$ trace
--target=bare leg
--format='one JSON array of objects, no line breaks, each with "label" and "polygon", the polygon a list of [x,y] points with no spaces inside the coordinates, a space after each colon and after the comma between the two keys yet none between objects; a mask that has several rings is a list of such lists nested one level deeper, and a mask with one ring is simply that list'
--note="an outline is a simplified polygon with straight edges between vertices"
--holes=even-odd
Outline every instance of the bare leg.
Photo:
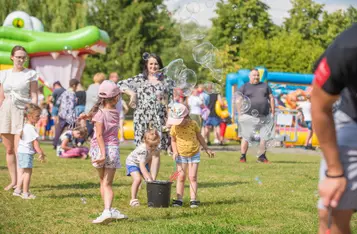
[{"label": "bare leg", "polygon": [[113,191],[112,186],[113,181],[116,170],[115,168],[113,169],[109,168],[105,168],[104,171],[103,185],[104,195],[104,203],[105,209],[110,210],[112,206],[112,203],[114,195]]},{"label": "bare leg", "polygon": [[97,168],[97,170],[100,180],[100,191],[102,200],[104,200],[104,189],[103,185],[104,175],[104,169],[102,168]]},{"label": "bare leg", "polygon": [[132,175],[133,181],[131,189],[131,199],[137,199],[137,196],[138,190],[142,180],[141,177],[140,173],[138,172],[134,172],[130,173],[131,177]]},{"label": "bare leg", "polygon": [[310,130],[308,130],[308,135],[305,141],[305,146],[308,146],[312,138],[312,135],[314,133]]},{"label": "bare leg", "polygon": [[259,156],[265,153],[266,151],[266,141],[262,139],[260,140],[259,149],[257,153],[258,155]]},{"label": "bare leg", "polygon": [[197,197],[198,189],[197,176],[199,163],[191,163],[189,164],[188,165],[188,170],[190,185],[190,197],[192,201],[196,201]]},{"label": "bare leg", "polygon": [[[350,234],[351,232],[350,223],[353,212],[353,210],[334,210],[332,213],[332,218],[331,233],[336,234]],[[327,230],[328,226],[328,210],[319,210],[319,234],[325,234]]]},{"label": "bare leg", "polygon": [[177,180],[176,188],[177,192],[177,198],[178,200],[182,200],[183,199],[184,191],[184,185],[186,178],[186,173],[188,165],[187,164],[177,163],[177,171],[179,171],[180,172],[178,177]]},{"label": "bare leg", "polygon": [[2,141],[5,147],[6,153],[6,157],[7,165],[11,180],[10,184],[3,189],[8,190],[9,190],[14,186],[16,185],[17,181],[17,163],[16,156],[14,150],[14,135],[10,134],[2,134]]},{"label": "bare leg", "polygon": [[[14,135],[14,147],[15,147],[14,149],[16,158],[17,172],[17,178],[18,180],[22,180],[23,170],[22,168],[19,168],[18,164],[17,151],[19,144],[20,139],[20,135]],[[22,184],[22,181],[19,182]]]},{"label": "bare leg", "polygon": [[23,171],[22,179],[23,183],[23,193],[29,193],[30,184],[32,172],[32,168],[24,168]]},{"label": "bare leg", "polygon": [[248,150],[248,145],[249,147],[248,141],[247,141],[242,138],[241,145],[241,154],[246,154]]},{"label": "bare leg", "polygon": [[124,137],[124,128],[123,127],[124,123],[124,119],[120,119],[119,123],[120,131],[120,141],[124,141],[125,140]]}]

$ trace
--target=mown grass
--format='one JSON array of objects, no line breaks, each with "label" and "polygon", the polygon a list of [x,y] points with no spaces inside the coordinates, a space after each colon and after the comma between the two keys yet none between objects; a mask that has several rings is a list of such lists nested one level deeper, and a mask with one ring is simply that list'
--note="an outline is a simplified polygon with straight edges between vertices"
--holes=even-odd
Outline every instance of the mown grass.
[{"label": "mown grass", "polygon": [[[273,163],[269,165],[257,164],[254,157],[249,157],[246,164],[238,164],[239,156],[237,152],[217,153],[216,158],[210,159],[203,154],[199,172],[199,197],[202,205],[196,209],[189,208],[187,195],[184,208],[147,208],[146,203],[146,190],[144,185],[139,194],[142,207],[133,208],[129,206],[131,179],[125,176],[125,168],[118,170],[115,179],[114,187],[115,195],[114,206],[129,216],[128,220],[114,222],[106,226],[94,225],[90,223],[104,208],[100,198],[98,180],[95,169],[91,166],[89,160],[68,160],[57,158],[48,145],[44,146],[48,154],[48,161],[45,165],[35,162],[33,179],[31,191],[38,197],[34,200],[23,200],[17,197],[13,197],[10,192],[0,191],[0,233],[206,233],[316,233],[318,223],[316,211],[318,170],[320,157],[315,155],[287,153],[269,154],[269,158]],[[162,163],[159,179],[168,179],[173,170],[173,164],[170,157],[162,155]],[[4,186],[9,182],[3,147],[0,146],[0,185]],[[123,166],[126,157],[132,148],[127,146],[121,150],[121,159]],[[355,216],[353,230],[357,231],[357,220]],[[175,184],[172,188],[172,196],[174,196]],[[257,182],[256,177],[260,179],[261,185]],[[187,184],[186,189],[186,196],[189,188]],[[86,204],[83,203],[82,198],[86,199]]]}]

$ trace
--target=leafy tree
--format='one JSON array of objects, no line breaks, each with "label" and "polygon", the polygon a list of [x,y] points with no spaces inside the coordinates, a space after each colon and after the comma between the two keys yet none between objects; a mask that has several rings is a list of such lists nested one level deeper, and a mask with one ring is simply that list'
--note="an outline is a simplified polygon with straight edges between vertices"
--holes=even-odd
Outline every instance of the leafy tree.
[{"label": "leafy tree", "polygon": [[100,71],[107,73],[113,71],[117,71],[122,78],[127,78],[135,75],[141,71],[140,63],[142,62],[142,54],[145,52],[160,54],[167,48],[171,48],[177,46],[179,39],[179,35],[175,30],[174,23],[171,19],[162,0],[144,1],[109,0],[105,1],[99,0],[94,0],[89,8],[89,13],[88,22],[108,32],[111,39],[106,55],[98,55],[87,58],[87,67],[85,71],[85,83],[90,82],[93,74]]}]

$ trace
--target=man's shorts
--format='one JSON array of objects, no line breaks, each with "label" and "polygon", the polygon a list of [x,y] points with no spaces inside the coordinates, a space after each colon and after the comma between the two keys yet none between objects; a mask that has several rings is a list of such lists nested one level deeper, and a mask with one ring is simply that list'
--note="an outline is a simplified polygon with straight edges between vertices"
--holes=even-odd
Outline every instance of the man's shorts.
[{"label": "man's shorts", "polygon": [[176,163],[184,164],[193,163],[199,163],[200,161],[200,152],[198,152],[198,153],[190,157],[182,156],[177,156],[176,159]]},{"label": "man's shorts", "polygon": [[252,136],[255,136],[255,132],[259,132],[259,138],[267,141],[273,139],[275,135],[274,120],[271,115],[259,117],[255,117],[247,114],[244,114],[239,117],[238,122],[238,126],[239,136],[241,136],[244,140],[249,141],[250,141]]},{"label": "man's shorts", "polygon": [[221,119],[217,117],[207,117],[209,118],[205,121],[204,125],[207,126],[211,126],[216,127],[220,125]]},{"label": "man's shorts", "polygon": [[19,168],[33,168],[33,156],[32,154],[24,153],[18,153],[18,164]]},{"label": "man's shorts", "polygon": [[59,108],[60,107],[54,106],[52,108],[52,114],[51,112],[52,117],[54,117],[58,116]]},{"label": "man's shorts", "polygon": [[[140,169],[140,167],[133,165],[127,165],[126,163],[127,176],[132,176],[130,175],[132,172],[136,172],[136,171],[140,173],[142,176],[142,173]],[[146,164],[145,166],[148,171],[149,173],[150,171],[149,164]]]},{"label": "man's shorts", "polygon": [[305,121],[305,123],[308,129],[311,130],[312,130],[312,121]]},{"label": "man's shorts", "polygon": [[[337,111],[334,116],[336,128],[337,142],[338,143],[340,160],[343,166],[344,171],[347,181],[347,185],[346,189],[339,202],[337,209],[342,210],[357,210],[357,143],[355,139],[355,135],[357,131],[357,123],[352,120],[349,116],[340,111]],[[326,161],[322,158],[319,175],[320,177],[320,182],[325,179],[325,172],[327,169]],[[319,199],[318,204],[318,209],[326,209],[323,205],[322,201],[323,200]]]}]

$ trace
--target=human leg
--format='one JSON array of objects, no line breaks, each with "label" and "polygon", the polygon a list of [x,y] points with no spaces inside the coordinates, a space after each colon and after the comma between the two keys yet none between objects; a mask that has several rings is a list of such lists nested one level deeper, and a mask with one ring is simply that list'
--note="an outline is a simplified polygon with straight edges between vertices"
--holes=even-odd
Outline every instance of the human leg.
[{"label": "human leg", "polygon": [[[338,234],[349,234],[351,233],[350,222],[354,211],[352,210],[333,210],[332,213],[332,220],[330,230],[331,233]],[[324,209],[320,209],[319,212],[319,234],[325,234],[328,228],[328,210]]]},{"label": "human leg", "polygon": [[158,149],[153,155],[150,167],[150,169],[153,180],[156,180],[159,170],[160,166],[160,152]]},{"label": "human leg", "polygon": [[106,209],[110,210],[112,206],[112,203],[114,195],[113,193],[112,186],[113,181],[116,170],[115,168],[105,168],[104,171],[103,184],[104,202],[105,209]]},{"label": "human leg", "polygon": [[15,145],[14,139],[14,135],[12,134],[2,134],[2,141],[5,147],[6,153],[6,157],[7,165],[9,173],[11,180],[10,184],[8,185],[3,189],[8,190],[9,190],[15,186],[17,182],[17,161],[15,153],[15,148],[14,143]]},{"label": "human leg", "polygon": [[133,206],[138,206],[139,204],[138,200],[137,199],[137,195],[139,188],[141,184],[142,179],[140,173],[137,171],[133,171],[135,172],[131,172],[130,174],[133,180],[131,190],[131,198],[130,205]]},{"label": "human leg", "polygon": [[176,190],[177,196],[177,200],[181,201],[183,200],[184,190],[184,185],[186,178],[186,174],[188,166],[188,164],[186,163],[177,162],[177,171],[179,171],[179,174],[177,179]]},{"label": "human leg", "polygon": [[196,201],[197,199],[197,192],[198,186],[197,179],[197,175],[199,163],[189,163],[188,166],[188,170],[190,185],[190,197],[191,201]]},{"label": "human leg", "polygon": [[59,117],[59,121],[58,124],[55,129],[55,136],[53,140],[53,146],[56,148],[60,137],[63,131],[68,124],[67,123],[65,120]]},{"label": "human leg", "polygon": [[122,117],[119,122],[120,132],[120,140],[122,143],[125,139],[124,138],[124,120]]}]

